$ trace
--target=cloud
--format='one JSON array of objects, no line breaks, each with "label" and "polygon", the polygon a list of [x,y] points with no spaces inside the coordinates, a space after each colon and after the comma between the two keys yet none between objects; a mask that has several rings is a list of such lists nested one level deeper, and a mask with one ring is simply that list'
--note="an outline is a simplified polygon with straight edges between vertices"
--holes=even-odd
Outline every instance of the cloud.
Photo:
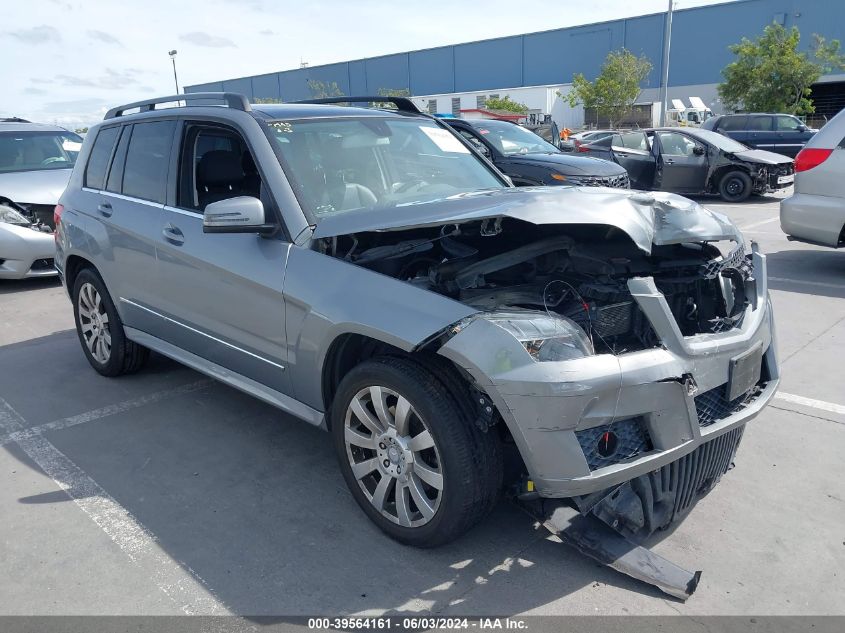
[{"label": "cloud", "polygon": [[268,36],[275,35],[275,31],[269,29],[265,29],[258,32],[262,35]]},{"label": "cloud", "polygon": [[216,48],[231,47],[236,47],[235,43],[226,38],[213,35],[200,31],[180,35],[180,40],[200,46]]},{"label": "cloud", "polygon": [[27,29],[23,29],[15,31],[9,31],[8,35],[25,43],[34,44],[50,43],[52,42],[57,43],[62,41],[59,31],[53,27],[46,25],[42,25]]},{"label": "cloud", "polygon": [[44,104],[44,111],[53,113],[72,114],[89,111],[95,111],[106,104],[106,100],[99,98],[88,98],[84,99],[66,101],[50,102]]},{"label": "cloud", "polygon": [[104,74],[98,77],[81,77],[72,75],[60,74],[55,76],[55,81],[65,86],[80,87],[88,87],[112,89],[121,88],[139,83],[138,82],[137,75],[143,71],[133,68],[118,71],[113,69],[107,68]]},{"label": "cloud", "polygon": [[26,94],[33,95],[40,95],[47,94],[48,91],[40,88],[31,87],[27,87],[22,91]]},{"label": "cloud", "polygon": [[36,84],[50,84],[54,83],[52,79],[48,79],[39,77],[33,77],[29,79],[30,82]]},{"label": "cloud", "polygon": [[106,44],[113,44],[119,46],[123,46],[120,40],[113,36],[108,33],[102,31],[96,30],[88,30],[87,33],[90,38]]}]

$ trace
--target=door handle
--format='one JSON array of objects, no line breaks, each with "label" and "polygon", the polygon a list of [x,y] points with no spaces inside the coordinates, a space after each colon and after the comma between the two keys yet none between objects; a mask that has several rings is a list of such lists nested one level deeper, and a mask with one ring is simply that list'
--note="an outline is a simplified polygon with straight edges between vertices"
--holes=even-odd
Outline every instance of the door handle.
[{"label": "door handle", "polygon": [[112,215],[113,211],[111,204],[107,202],[103,202],[98,205],[97,209],[99,213],[105,217],[109,217]]},{"label": "door handle", "polygon": [[184,243],[184,235],[180,229],[169,223],[162,229],[162,234],[166,240],[176,245],[180,245]]},{"label": "door handle", "polygon": [[674,160],[670,159],[666,159],[663,161],[667,164],[674,164]]}]

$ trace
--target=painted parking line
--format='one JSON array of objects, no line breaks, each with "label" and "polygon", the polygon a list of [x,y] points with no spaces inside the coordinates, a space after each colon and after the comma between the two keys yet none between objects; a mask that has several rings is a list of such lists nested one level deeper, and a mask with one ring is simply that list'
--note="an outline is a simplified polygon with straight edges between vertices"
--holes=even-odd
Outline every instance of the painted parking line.
[{"label": "painted parking line", "polygon": [[8,433],[0,434],[0,447],[11,442],[15,442],[48,432],[62,429],[97,420],[114,415],[149,404],[197,391],[211,385],[214,381],[206,378],[198,381],[170,389],[160,391],[76,415],[56,420],[37,426]]},{"label": "painted parking line", "polygon": [[826,282],[821,282],[797,279],[775,277],[769,276],[767,280],[776,282],[797,284],[828,288],[845,290],[845,284],[838,284]]},{"label": "painted parking line", "polygon": [[845,406],[842,405],[782,392],[777,392],[774,399],[782,400],[788,402],[845,416]]},{"label": "painted parking line", "polygon": [[[24,452],[90,518],[131,560],[149,574],[156,586],[186,614],[227,615],[232,614],[213,593],[203,580],[189,567],[180,565],[161,550],[155,536],[86,473],[41,434],[22,434],[15,442]],[[25,431],[26,421],[4,399],[0,398],[0,431],[10,435]],[[89,417],[79,423],[94,419]]]},{"label": "painted parking line", "polygon": [[749,230],[761,226],[778,221],[780,217],[774,217],[747,225],[737,227],[743,231]]}]

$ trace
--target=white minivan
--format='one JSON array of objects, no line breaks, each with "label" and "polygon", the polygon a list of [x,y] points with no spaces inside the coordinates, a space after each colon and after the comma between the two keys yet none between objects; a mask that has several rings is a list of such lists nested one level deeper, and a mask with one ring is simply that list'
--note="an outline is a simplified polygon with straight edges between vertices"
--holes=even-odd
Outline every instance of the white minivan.
[{"label": "white minivan", "polygon": [[782,230],[793,239],[815,244],[837,248],[845,247],[845,109],[822,128],[799,153],[795,160],[795,182],[793,195],[781,201],[780,220]]}]

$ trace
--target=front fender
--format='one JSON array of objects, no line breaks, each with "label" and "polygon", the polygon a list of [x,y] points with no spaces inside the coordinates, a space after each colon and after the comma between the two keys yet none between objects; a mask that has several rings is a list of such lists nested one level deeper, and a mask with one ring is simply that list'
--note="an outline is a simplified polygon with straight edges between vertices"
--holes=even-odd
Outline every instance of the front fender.
[{"label": "front fender", "polygon": [[327,255],[294,246],[289,255],[284,292],[286,311],[286,335],[293,390],[297,399],[319,410],[324,410],[321,387],[323,364],[333,341],[343,334],[360,334],[389,344],[409,352],[450,325],[478,311],[440,295]]}]

